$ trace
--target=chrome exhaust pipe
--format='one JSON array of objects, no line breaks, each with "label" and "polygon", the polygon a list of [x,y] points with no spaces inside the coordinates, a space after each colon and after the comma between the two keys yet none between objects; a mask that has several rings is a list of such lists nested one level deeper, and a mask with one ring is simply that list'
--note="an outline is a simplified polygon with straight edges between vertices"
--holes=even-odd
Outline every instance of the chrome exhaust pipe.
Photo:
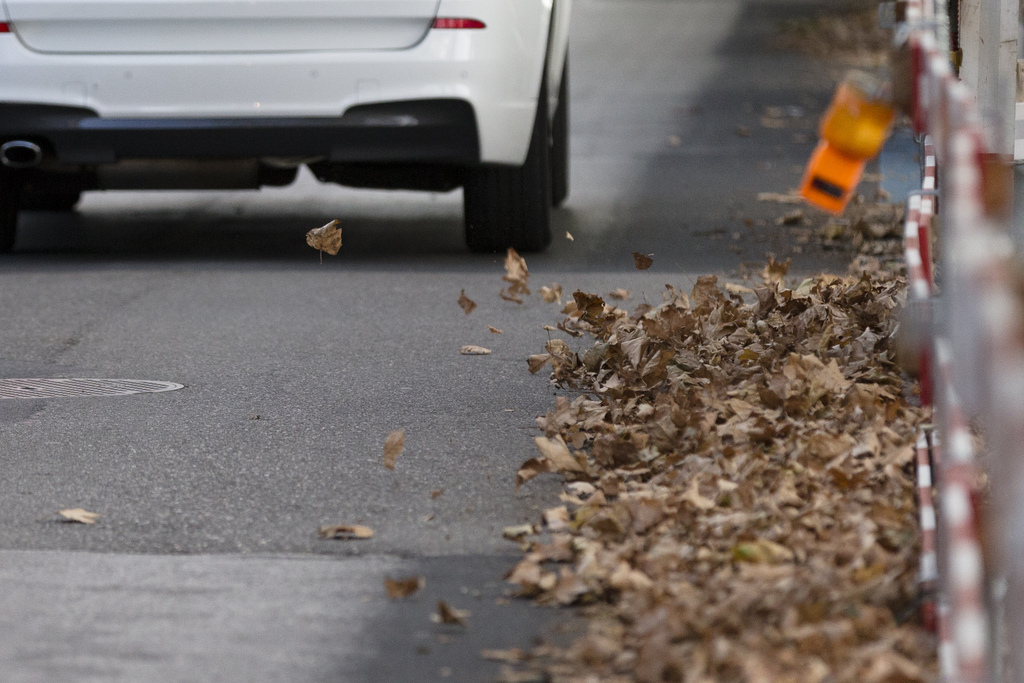
[{"label": "chrome exhaust pipe", "polygon": [[43,154],[39,145],[28,141],[14,140],[0,145],[0,162],[3,166],[14,169],[30,168],[36,166],[41,162]]}]

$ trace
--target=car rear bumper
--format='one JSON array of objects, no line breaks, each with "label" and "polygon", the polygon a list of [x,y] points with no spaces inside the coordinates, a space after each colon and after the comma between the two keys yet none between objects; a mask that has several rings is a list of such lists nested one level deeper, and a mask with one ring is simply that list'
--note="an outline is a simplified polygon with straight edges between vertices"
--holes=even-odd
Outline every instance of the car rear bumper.
[{"label": "car rear bumper", "polygon": [[[431,100],[460,100],[470,105],[475,117],[480,160],[486,163],[521,164],[526,157],[543,70],[551,13],[551,0],[442,0],[439,6],[443,16],[473,17],[487,24],[483,30],[432,30],[415,46],[403,50],[198,54],[43,54],[26,49],[13,34],[0,34],[0,102],[78,108],[97,115],[95,120],[131,121],[170,120],[272,120],[313,119],[315,124],[342,118],[354,107],[371,104]],[[155,124],[143,124],[160,130],[160,138],[169,134]],[[335,127],[328,126],[330,135],[341,134]],[[286,153],[291,156],[303,153],[297,149]]]},{"label": "car rear bumper", "polygon": [[89,108],[0,102],[0,142],[18,139],[38,143],[57,163],[73,165],[101,165],[128,159],[217,159],[281,157],[314,159],[342,163],[374,162],[475,164],[481,161],[478,129],[472,105],[457,98],[355,105],[337,117],[273,117],[153,118],[101,117]]}]

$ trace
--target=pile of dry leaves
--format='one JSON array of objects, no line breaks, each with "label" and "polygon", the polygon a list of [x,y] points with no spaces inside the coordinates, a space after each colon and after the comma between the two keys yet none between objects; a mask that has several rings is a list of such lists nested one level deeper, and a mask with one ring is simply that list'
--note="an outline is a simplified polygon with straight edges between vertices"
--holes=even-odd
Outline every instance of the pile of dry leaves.
[{"label": "pile of dry leaves", "polygon": [[[555,681],[919,681],[934,678],[934,642],[915,623],[917,532],[912,446],[917,426],[926,416],[904,395],[904,379],[893,362],[892,333],[906,287],[901,278],[883,270],[844,278],[822,275],[785,287],[786,264],[770,262],[756,291],[701,276],[688,294],[667,286],[661,305],[642,305],[631,314],[594,295],[575,291],[559,328],[572,336],[591,335],[595,343],[579,353],[561,338],[548,341],[546,352],[529,358],[533,372],[551,364],[552,379],[578,396],[559,398],[553,410],[540,419],[539,456],[525,463],[517,474],[520,486],[542,472],[559,472],[567,481],[562,506],[544,511],[542,524],[507,529],[505,534],[520,542],[526,554],[507,579],[540,603],[587,605],[588,632],[565,651],[544,646],[530,656]],[[509,668],[507,680],[526,680]]]},{"label": "pile of dry leaves", "polygon": [[840,6],[823,8],[818,14],[813,14],[782,22],[776,44],[783,49],[793,49],[818,58],[831,59],[860,66],[877,66],[885,62],[891,42],[891,35],[878,24],[878,2],[871,0],[857,0]]}]

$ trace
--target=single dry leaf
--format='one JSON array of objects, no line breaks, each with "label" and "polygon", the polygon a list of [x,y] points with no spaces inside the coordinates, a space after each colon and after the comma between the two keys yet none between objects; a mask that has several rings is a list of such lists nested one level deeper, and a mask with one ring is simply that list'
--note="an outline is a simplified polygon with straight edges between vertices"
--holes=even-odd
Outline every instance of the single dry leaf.
[{"label": "single dry leaf", "polygon": [[540,458],[532,458],[522,464],[516,475],[516,490],[523,484],[531,480],[539,474],[550,472],[551,468],[550,464],[547,460]]},{"label": "single dry leaf", "polygon": [[320,537],[326,539],[351,540],[360,540],[372,538],[375,532],[370,528],[360,525],[326,525],[319,527],[318,532]]},{"label": "single dry leaf", "polygon": [[536,528],[531,524],[522,524],[518,525],[505,527],[502,534],[504,538],[517,541],[528,535],[536,534]]},{"label": "single dry leaf", "polygon": [[69,522],[87,524],[95,524],[97,519],[100,515],[97,513],[87,511],[81,508],[75,508],[71,509],[65,509],[58,511],[58,514],[64,517],[65,521]]},{"label": "single dry leaf", "polygon": [[450,624],[456,624],[463,627],[467,626],[466,620],[471,614],[469,610],[456,609],[450,606],[443,600],[439,600],[437,604],[437,612],[430,617],[435,623]]},{"label": "single dry leaf", "polygon": [[770,192],[762,192],[757,194],[757,201],[781,203],[786,204],[803,204],[804,200],[800,195],[794,193],[790,194],[785,194]]},{"label": "single dry leaf", "polygon": [[539,291],[542,298],[546,303],[556,303],[561,304],[563,289],[558,283],[553,283],[549,286],[542,286]]},{"label": "single dry leaf", "polygon": [[553,439],[542,437],[535,437],[535,444],[545,460],[547,460],[556,470],[566,472],[585,472],[584,468],[579,463],[572,455],[567,446],[560,436]]},{"label": "single dry leaf", "polygon": [[512,648],[507,650],[489,649],[484,649],[480,651],[480,656],[484,659],[492,661],[511,662],[519,662],[529,660],[529,654],[523,650],[518,648]]},{"label": "single dry leaf", "polygon": [[488,328],[489,331],[494,334],[503,334],[502,330],[489,325]]},{"label": "single dry leaf", "polygon": [[565,530],[569,528],[570,515],[566,506],[560,506],[547,509],[541,514],[549,531],[555,532]]},{"label": "single dry leaf", "polygon": [[634,263],[637,270],[646,270],[650,268],[653,263],[653,254],[649,255],[646,255],[639,252],[633,252]]},{"label": "single dry leaf", "polygon": [[466,315],[469,315],[477,306],[477,304],[466,296],[464,288],[459,295],[458,303]]},{"label": "single dry leaf", "polygon": [[473,345],[465,345],[460,348],[460,354],[465,355],[490,355],[493,351],[484,347]]},{"label": "single dry leaf", "polygon": [[609,295],[612,299],[621,300],[625,300],[629,298],[630,294],[629,290],[622,288],[618,288],[609,293]]},{"label": "single dry leaf", "polygon": [[442,495],[444,493],[444,489],[440,489],[436,490],[431,491],[431,499],[435,499]]},{"label": "single dry leaf", "polygon": [[534,374],[540,370],[545,365],[550,362],[552,357],[551,354],[534,354],[527,358],[528,365],[530,372]]},{"label": "single dry leaf", "polygon": [[384,464],[387,469],[394,470],[397,459],[404,449],[405,434],[404,429],[400,429],[391,432],[386,439],[384,447]]},{"label": "single dry leaf", "polygon": [[527,285],[529,274],[526,262],[513,248],[508,248],[505,261],[506,274],[502,278],[509,285],[501,291],[501,298],[522,304],[522,295],[530,295],[530,291]]},{"label": "single dry leaf", "polygon": [[754,294],[755,290],[745,286],[732,283],[725,283],[724,287],[726,291],[732,294],[737,294],[741,295],[748,294]]},{"label": "single dry leaf", "polygon": [[784,225],[789,226],[801,224],[805,215],[803,209],[797,209],[790,211],[775,220],[776,225]]},{"label": "single dry leaf", "polygon": [[408,597],[414,594],[420,590],[425,586],[425,579],[421,576],[411,576],[406,578],[398,579],[385,578],[384,585],[391,599],[399,599]]},{"label": "single dry leaf", "polygon": [[574,237],[572,236],[570,232],[566,231],[565,235],[566,239],[570,241],[574,241]]},{"label": "single dry leaf", "polygon": [[322,253],[326,252],[331,255],[337,255],[342,245],[342,232],[340,227],[338,227],[339,221],[336,219],[320,227],[309,231],[306,235],[306,240],[308,245],[320,251],[322,260]]}]

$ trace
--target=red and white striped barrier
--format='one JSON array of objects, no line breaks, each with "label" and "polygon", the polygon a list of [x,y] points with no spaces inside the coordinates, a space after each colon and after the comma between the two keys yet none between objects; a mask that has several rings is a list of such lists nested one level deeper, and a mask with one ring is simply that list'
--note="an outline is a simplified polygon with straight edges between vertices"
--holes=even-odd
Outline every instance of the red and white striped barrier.
[{"label": "red and white striped barrier", "polygon": [[942,432],[944,436],[943,447],[933,442],[934,461],[941,463],[940,502],[939,507],[944,533],[940,543],[940,573],[943,596],[949,606],[950,630],[944,635],[948,650],[944,658],[954,669],[942,673],[947,680],[981,683],[986,680],[988,645],[988,623],[986,613],[984,563],[978,532],[978,522],[974,503],[977,474],[972,433],[952,385],[951,354],[948,342],[941,338],[936,340],[936,363],[943,404]]},{"label": "red and white striped barrier", "polygon": [[[949,338],[933,338],[938,323],[933,319],[917,326],[925,339],[918,344],[922,404],[935,406],[939,427],[920,436],[916,455],[922,548],[919,576],[924,624],[938,631],[940,672],[944,681],[967,683],[1001,680],[1003,652],[1019,661],[1007,670],[1024,671],[1024,498],[1024,410],[1024,278],[1017,276],[1019,257],[1008,234],[1008,222],[991,200],[999,175],[991,171],[992,148],[984,135],[973,92],[958,80],[950,64],[948,47],[940,43],[936,31],[943,13],[935,13],[934,0],[908,0],[904,32],[910,53],[912,122],[916,132],[924,137],[921,190],[909,198],[904,237],[908,284],[908,307],[931,316],[937,307],[931,231],[941,216],[941,323]],[[986,472],[977,463],[968,415],[980,419],[986,442]],[[979,515],[983,474],[991,485],[990,502]],[[1016,608],[1006,611],[1012,627],[1001,624],[1002,604]],[[998,596],[1004,575],[1008,578],[1005,603]],[[986,548],[981,539],[995,539],[997,548]],[[1003,632],[1014,641],[1000,642]]]}]

